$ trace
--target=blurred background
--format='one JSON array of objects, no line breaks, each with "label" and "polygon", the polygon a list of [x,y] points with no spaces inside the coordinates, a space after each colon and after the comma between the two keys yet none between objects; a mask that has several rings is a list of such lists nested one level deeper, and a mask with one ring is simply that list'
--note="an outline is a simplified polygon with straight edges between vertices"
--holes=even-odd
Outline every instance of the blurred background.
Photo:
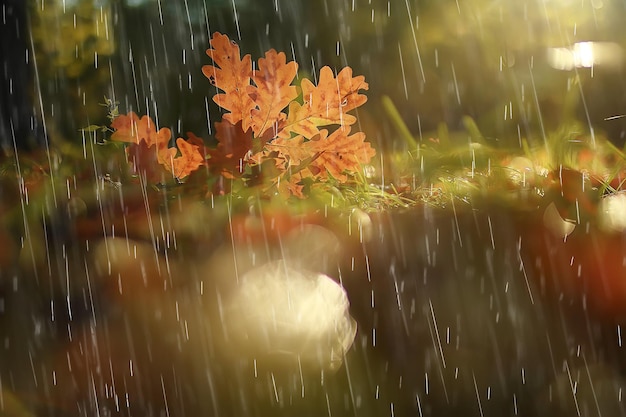
[{"label": "blurred background", "polygon": [[362,114],[362,126],[371,141],[383,148],[402,147],[382,110],[381,96],[390,96],[411,133],[422,140],[444,122],[452,132],[462,127],[462,116],[472,116],[487,139],[516,143],[520,135],[539,143],[546,132],[573,119],[608,135],[613,142],[623,144],[626,119],[619,118],[626,103],[623,72],[624,54],[623,14],[626,4],[617,0],[578,1],[560,0],[535,1],[471,0],[461,2],[449,0],[321,0],[317,1],[243,0],[43,0],[30,2],[31,25],[45,112],[64,136],[71,137],[83,125],[106,122],[101,106],[103,94],[120,102],[122,111],[131,110],[156,117],[160,126],[168,126],[180,134],[190,130],[207,139],[219,114],[211,99],[214,92],[200,70],[209,60],[205,53],[211,32],[221,31],[241,45],[242,54],[250,53],[255,60],[271,47],[298,61],[301,76],[314,75],[325,64],[337,69],[349,64],[356,74],[363,74],[370,85],[369,101]]},{"label": "blurred background", "polygon": [[[9,215],[0,228],[3,251],[0,263],[0,415],[35,416],[100,415],[389,416],[517,416],[626,415],[623,396],[625,369],[622,340],[626,296],[623,229],[604,234],[593,224],[561,218],[553,204],[553,214],[570,229],[564,234],[545,227],[545,201],[561,201],[575,216],[583,197],[581,172],[570,170],[573,197],[563,194],[563,175],[550,179],[561,185],[540,203],[527,195],[544,191],[523,179],[512,188],[508,206],[482,207],[458,198],[443,208],[420,204],[407,211],[333,213],[304,229],[305,220],[288,211],[265,214],[259,201],[242,201],[234,213],[229,201],[183,194],[182,188],[158,189],[110,177],[104,149],[104,162],[85,174],[65,171],[53,178],[63,153],[47,152],[43,169],[22,152],[0,183],[0,212]],[[20,108],[0,130],[20,119],[36,136],[42,127],[51,144],[100,144],[85,140],[80,128],[108,124],[105,100],[119,101],[119,111],[150,115],[159,127],[169,127],[178,137],[189,131],[213,143],[213,123],[222,117],[212,98],[216,91],[202,73],[212,32],[225,33],[256,61],[271,47],[299,63],[299,76],[314,79],[323,65],[338,71],[346,65],[369,82],[368,101],[358,112],[360,127],[382,156],[409,151],[401,126],[419,143],[442,137],[444,130],[464,144],[476,139],[469,130],[467,116],[474,120],[486,145],[508,149],[542,145],[556,130],[568,139],[601,134],[621,148],[626,140],[625,1],[613,0],[24,0],[0,0],[4,32],[23,35],[3,39],[3,108]],[[285,321],[284,347],[303,346],[312,364],[324,357],[329,366],[304,370],[299,357],[285,367],[258,367],[255,348],[275,340],[259,331],[255,343],[246,343],[253,329],[236,329],[240,316],[253,315],[265,324],[276,324],[268,311],[293,299],[285,287],[299,274],[274,263],[288,255],[315,272],[316,291],[323,287],[334,301],[325,305],[324,297],[302,312],[307,325]],[[245,293],[238,278],[270,268],[268,283]],[[329,305],[337,308],[343,333],[338,336],[335,317],[321,320]],[[14,85],[14,73],[26,65],[32,72]],[[72,157],[90,163],[87,145]],[[320,207],[304,207],[303,214],[320,214]],[[533,167],[519,160],[521,177]],[[234,309],[223,308],[225,299],[236,300]],[[272,305],[270,292],[285,296]],[[299,294],[317,293],[304,285]],[[265,306],[262,314],[255,315],[254,306]],[[302,272],[301,282],[313,280]]]}]

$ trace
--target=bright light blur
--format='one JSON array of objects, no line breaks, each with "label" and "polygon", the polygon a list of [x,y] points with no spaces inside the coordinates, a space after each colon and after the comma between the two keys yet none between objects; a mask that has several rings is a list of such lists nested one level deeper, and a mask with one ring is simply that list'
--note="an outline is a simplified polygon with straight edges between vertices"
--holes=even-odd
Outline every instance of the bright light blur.
[{"label": "bright light blur", "polygon": [[550,65],[554,68],[560,70],[571,70],[575,68],[590,68],[600,65],[610,67],[619,66],[623,60],[623,50],[618,44],[609,42],[580,42],[575,44],[570,48],[561,47],[559,48],[549,48],[547,52],[547,58]]},{"label": "bright light blur", "polygon": [[600,201],[598,212],[599,227],[606,232],[623,232],[626,228],[626,194],[622,193],[615,193],[617,194],[612,194],[605,197]]},{"label": "bright light blur", "polygon": [[544,226],[556,237],[561,239],[565,239],[574,231],[576,224],[571,220],[563,219],[559,212],[554,203],[550,203],[545,210],[543,218]]},{"label": "bright light blur", "polygon": [[226,351],[244,354],[261,362],[269,362],[282,368],[303,367],[317,369],[336,370],[341,366],[345,354],[350,348],[355,338],[357,328],[356,321],[349,315],[349,302],[346,292],[337,282],[325,275],[296,267],[281,259],[253,268],[241,277],[237,290],[224,304],[222,321],[227,336]]}]

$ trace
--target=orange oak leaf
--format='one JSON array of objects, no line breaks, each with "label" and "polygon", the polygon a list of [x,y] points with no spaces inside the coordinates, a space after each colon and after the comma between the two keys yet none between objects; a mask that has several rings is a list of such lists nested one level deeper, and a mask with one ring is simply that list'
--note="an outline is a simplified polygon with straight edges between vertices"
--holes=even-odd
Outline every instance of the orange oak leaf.
[{"label": "orange oak leaf", "polygon": [[368,164],[375,154],[375,150],[371,147],[370,143],[365,141],[365,135],[362,131],[349,135],[350,131],[350,126],[341,126],[328,136],[327,130],[322,129],[319,135],[311,140],[313,150],[320,153],[319,157],[312,161],[308,170],[315,177],[319,179],[327,179],[329,174],[340,182],[345,182],[348,178],[346,173],[354,173],[359,171],[361,165]]},{"label": "orange oak leaf", "polygon": [[[204,155],[201,151],[202,140],[193,134],[189,134],[189,142],[181,138],[177,139],[176,143],[178,147],[167,147],[171,137],[171,131],[167,128],[157,129],[155,124],[150,117],[144,116],[140,118],[133,111],[125,115],[120,115],[111,121],[111,126],[114,130],[110,140],[129,143],[126,149],[127,158],[132,168],[133,173],[144,175],[149,182],[161,182],[166,178],[164,169],[171,172],[173,176],[179,179],[184,178],[204,163]],[[182,155],[177,156],[179,150]]]},{"label": "orange oak leaf", "polygon": [[301,184],[302,177],[299,173],[295,175],[291,175],[286,178],[278,178],[276,185],[277,190],[281,194],[289,195],[290,194],[296,197],[300,198],[304,198],[305,196],[303,192],[304,190],[304,186],[305,185]]},{"label": "orange oak leaf", "polygon": [[[199,146],[191,143],[179,137],[176,142],[178,150],[173,147],[160,150],[158,155],[159,161],[167,170],[171,172],[173,176],[179,179],[182,179],[186,177],[192,172],[199,168],[204,162],[204,158],[200,152]],[[179,150],[181,155],[176,156]]]},{"label": "orange oak leaf", "polygon": [[280,127],[279,136],[288,138],[293,133],[302,135],[307,138],[311,138],[320,132],[318,127],[333,124],[338,124],[342,126],[351,125],[356,122],[356,117],[347,113],[367,102],[367,97],[359,93],[359,90],[368,90],[368,85],[362,76],[352,77],[352,71],[351,67],[346,67],[339,72],[335,78],[331,69],[326,66],[321,69],[317,87],[309,80],[303,79],[301,83],[303,101],[302,105],[295,101],[290,104],[286,121]]},{"label": "orange oak leaf", "polygon": [[208,78],[211,83],[224,92],[215,95],[213,99],[216,104],[231,112],[224,115],[223,119],[235,124],[241,120],[244,131],[250,127],[251,119],[251,111],[255,105],[249,94],[248,89],[252,75],[251,55],[245,55],[241,60],[239,46],[226,36],[216,32],[210,41],[211,48],[206,51],[207,55],[212,59],[215,65],[206,65],[202,67],[203,74]]},{"label": "orange oak leaf", "polygon": [[171,131],[167,128],[163,128],[157,131],[156,126],[150,117],[145,115],[140,118],[134,112],[130,112],[126,115],[120,115],[111,121],[111,126],[115,131],[111,136],[111,140],[116,141],[139,144],[143,140],[148,146],[155,145],[159,148],[166,147],[171,137]]},{"label": "orange oak leaf", "polygon": [[134,143],[138,143],[139,139],[137,133],[137,125],[139,121],[139,117],[134,112],[130,112],[126,115],[120,115],[114,118],[111,122],[111,128],[114,129],[111,139],[115,141]]},{"label": "orange oak leaf", "polygon": [[243,173],[246,164],[245,160],[247,156],[252,148],[253,140],[251,129],[244,130],[242,127],[242,120],[233,125],[228,119],[215,123],[216,134],[215,134],[218,144],[216,148],[208,151],[210,158],[208,162],[212,171],[217,172],[228,178],[232,178]]},{"label": "orange oak leaf", "polygon": [[[192,144],[198,146],[199,150],[201,150],[205,147],[204,140],[196,135],[192,132],[187,132],[187,137],[188,137],[187,141]],[[205,151],[200,153],[205,154]]]},{"label": "orange oak leaf", "polygon": [[276,130],[278,122],[282,121],[286,115],[281,111],[298,97],[297,88],[291,84],[297,73],[297,64],[292,61],[287,64],[285,55],[272,49],[265,54],[265,58],[258,59],[259,69],[254,72],[252,78],[256,87],[249,86],[248,91],[255,104],[255,108],[252,109],[252,126],[255,137],[261,137],[271,126]]},{"label": "orange oak leaf", "polygon": [[289,139],[285,139],[279,137],[266,144],[262,151],[252,156],[251,160],[260,165],[263,159],[274,158],[276,163],[277,168],[284,170],[300,165],[302,161],[310,157],[313,151],[310,146],[310,142],[305,140],[303,136],[299,135]]},{"label": "orange oak leaf", "polygon": [[306,196],[303,194],[304,186],[297,181],[297,177],[296,176],[292,176],[288,182],[286,184],[286,188],[289,192],[291,194],[299,198],[303,198]]},{"label": "orange oak leaf", "polygon": [[305,198],[304,189],[304,185],[301,181],[307,176],[302,176],[300,172],[293,174],[287,171],[286,171],[269,180],[266,189],[270,189],[274,192],[280,195],[287,196],[292,195],[299,198]]},{"label": "orange oak leaf", "polygon": [[187,142],[198,147],[198,150],[203,159],[201,166],[202,165],[206,165],[206,161],[205,157],[208,153],[209,148],[207,147],[202,138],[196,135],[192,132],[188,132],[186,133],[187,137]]},{"label": "orange oak leaf", "polygon": [[[364,164],[370,161],[375,152],[362,133],[350,134],[350,126],[356,122],[356,117],[348,113],[366,102],[367,98],[359,92],[369,88],[363,76],[354,76],[348,66],[335,75],[329,67],[322,67],[317,85],[303,78],[299,89],[292,84],[299,68],[295,62],[287,62],[285,54],[271,49],[259,60],[257,69],[253,70],[250,56],[246,55],[241,60],[239,47],[226,36],[216,32],[210,42],[212,47],[207,52],[214,65],[203,66],[203,73],[222,93],[215,95],[214,100],[219,106],[228,111],[221,122],[215,124],[218,147],[208,151],[210,158],[207,162],[211,171],[227,178],[242,177],[247,166],[265,166],[263,177],[279,191],[302,197],[305,177],[321,181],[333,178],[343,183]],[[330,133],[322,126],[340,125]],[[273,160],[274,168],[263,164]]]},{"label": "orange oak leaf", "polygon": [[260,137],[273,126],[275,131],[278,123],[285,119],[286,114],[282,112],[298,95],[296,87],[291,85],[297,73],[298,64],[292,61],[287,64],[285,54],[270,50],[258,62],[258,69],[253,72],[250,55],[246,55],[241,60],[239,47],[226,36],[215,32],[210,42],[212,48],[207,50],[207,54],[211,57],[215,65],[203,65],[203,73],[210,81],[214,85],[224,92],[214,96],[213,100],[221,107],[231,112],[224,115],[223,119],[227,120],[234,124],[242,120],[242,128],[246,132],[251,126],[255,137]]},{"label": "orange oak leaf", "polygon": [[159,162],[159,151],[156,145],[149,145],[143,140],[138,143],[131,143],[126,149],[127,160],[128,160],[131,170],[134,175],[141,176],[147,181],[153,183],[162,183],[168,174]]},{"label": "orange oak leaf", "polygon": [[[299,175],[306,177],[312,177],[316,179],[327,179],[329,174],[340,182],[345,182],[348,178],[346,174],[357,172],[362,164],[368,164],[376,152],[367,141],[365,143],[365,134],[360,132],[350,135],[350,126],[342,126],[329,135],[327,130],[323,129],[312,140],[305,140],[302,135],[289,139],[276,138],[265,146],[262,157],[276,159],[276,166],[294,172],[304,171]],[[259,156],[255,155],[255,160],[261,160]]]},{"label": "orange oak leaf", "polygon": [[339,128],[329,135],[327,130],[323,129],[311,140],[305,140],[301,135],[283,142],[279,137],[266,145],[263,156],[254,155],[256,160],[274,159],[276,168],[285,172],[279,180],[289,184],[289,186],[274,182],[278,189],[289,189],[294,196],[302,197],[302,181],[306,178],[311,178],[316,181],[326,181],[332,178],[341,183],[346,183],[360,169],[361,165],[369,163],[376,152],[368,142],[364,142],[365,136],[361,131],[349,136],[350,126]]}]

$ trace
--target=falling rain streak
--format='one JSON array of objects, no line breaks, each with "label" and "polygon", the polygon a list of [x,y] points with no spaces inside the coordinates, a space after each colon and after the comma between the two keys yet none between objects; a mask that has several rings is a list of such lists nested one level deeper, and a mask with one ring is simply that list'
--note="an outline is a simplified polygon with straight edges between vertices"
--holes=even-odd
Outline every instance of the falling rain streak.
[{"label": "falling rain streak", "polygon": [[[34,417],[158,415],[172,417],[203,415],[264,416],[624,416],[625,365],[622,349],[626,266],[624,174],[622,153],[626,137],[622,3],[617,0],[520,2],[409,0],[292,1],[217,0],[0,0],[0,248],[0,415]],[[271,71],[272,50],[298,65],[293,84],[276,88],[264,120],[272,120],[274,133],[260,135],[245,116],[233,122],[237,108],[246,106],[249,119],[263,116],[262,87],[285,76]],[[342,164],[359,156],[359,150],[328,146],[329,137],[350,128],[350,139],[363,134],[378,154],[348,176]],[[174,174],[175,162],[191,152],[177,141],[203,152],[192,175]],[[311,137],[298,115],[316,105],[310,97],[322,98],[324,111],[307,118],[318,132]],[[240,47],[240,58],[227,48],[207,53],[217,31]],[[120,114],[128,117],[129,142],[112,140],[122,131]],[[324,81],[328,66],[333,78],[321,97],[310,91]],[[367,103],[351,113],[355,90],[367,95]],[[167,135],[162,149],[147,143],[148,135]],[[277,102],[308,89],[309,93],[276,110]],[[253,63],[222,77],[249,54]],[[336,127],[326,120],[334,109],[341,109]],[[202,72],[205,65],[218,66],[210,81]],[[227,121],[241,130],[223,133]],[[333,94],[344,94],[333,108]]]}]

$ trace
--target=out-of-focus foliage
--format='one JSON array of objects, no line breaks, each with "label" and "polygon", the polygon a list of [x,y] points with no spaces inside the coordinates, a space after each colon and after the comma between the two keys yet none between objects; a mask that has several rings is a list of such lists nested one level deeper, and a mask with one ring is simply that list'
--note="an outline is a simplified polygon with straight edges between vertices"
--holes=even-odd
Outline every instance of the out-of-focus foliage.
[{"label": "out-of-focus foliage", "polygon": [[82,0],[73,2],[55,1],[43,1],[39,7],[32,7],[32,20],[31,27],[39,68],[51,75],[61,69],[66,77],[77,78],[87,70],[97,67],[99,58],[111,56],[116,51],[116,32],[113,25],[112,7],[109,1]]},{"label": "out-of-focus foliage", "polygon": [[[416,136],[430,137],[440,123],[445,123],[453,131],[461,129],[463,116],[468,115],[476,120],[486,139],[513,146],[518,144],[518,131],[533,146],[542,143],[541,129],[551,131],[575,119],[607,133],[609,140],[622,144],[626,119],[604,119],[620,113],[626,104],[622,94],[615,92],[623,89],[623,59],[610,65],[599,63],[592,68],[555,69],[548,58],[549,51],[555,48],[571,49],[577,43],[607,41],[615,48],[624,50],[626,43],[621,20],[624,5],[617,1],[591,2],[557,1],[536,2],[532,1],[509,2],[496,0],[392,1],[374,0],[370,2],[346,3],[323,25],[328,41],[340,40],[343,48],[339,56],[328,55],[340,62],[347,62],[366,75],[371,85],[372,102],[368,110],[375,113],[383,106],[376,98],[386,94],[394,101],[409,130]],[[388,139],[388,125],[373,122],[367,125],[368,138],[378,138],[383,149],[398,150],[404,143]]]}]

